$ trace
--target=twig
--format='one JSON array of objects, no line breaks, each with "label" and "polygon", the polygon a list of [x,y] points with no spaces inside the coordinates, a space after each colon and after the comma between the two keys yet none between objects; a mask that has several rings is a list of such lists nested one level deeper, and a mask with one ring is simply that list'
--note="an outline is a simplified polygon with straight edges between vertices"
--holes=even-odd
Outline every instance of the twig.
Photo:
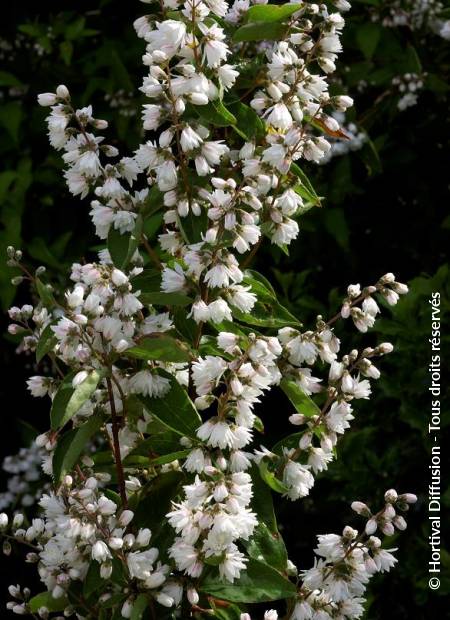
[{"label": "twig", "polygon": [[126,495],[124,473],[120,452],[119,431],[118,420],[116,410],[111,380],[108,376],[106,379],[111,410],[112,424],[113,446],[116,467],[120,497],[124,508],[128,507],[127,497]]}]

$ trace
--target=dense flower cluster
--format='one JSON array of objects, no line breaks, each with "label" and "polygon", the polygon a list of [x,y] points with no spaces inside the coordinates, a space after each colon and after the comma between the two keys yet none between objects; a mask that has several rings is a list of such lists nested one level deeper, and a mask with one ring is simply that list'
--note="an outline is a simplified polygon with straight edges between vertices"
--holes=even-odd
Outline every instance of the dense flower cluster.
[{"label": "dense flower cluster", "polygon": [[[148,100],[141,111],[146,138],[132,156],[123,156],[94,132],[107,129],[107,122],[94,118],[91,106],[76,110],[65,85],[39,96],[39,104],[51,108],[47,120],[50,143],[62,153],[69,191],[83,198],[92,193],[91,215],[98,237],[106,243],[95,262],[74,263],[65,295],[44,282],[44,269],[32,273],[22,262],[22,252],[9,248],[9,264],[23,271],[14,283],[31,282],[39,302],[10,310],[10,334],[21,337],[18,351],[35,352],[38,363],[47,355],[53,374],[31,376],[27,387],[34,397],[51,397],[50,429],[35,441],[45,458],[44,471],[53,477],[53,485],[40,499],[41,514],[28,523],[22,514],[0,516],[7,553],[13,539],[32,547],[27,561],[35,562],[46,591],[31,599],[28,591],[12,586],[10,608],[15,614],[36,614],[45,619],[53,611],[85,618],[98,617],[100,603],[116,617],[139,618],[148,607],[157,618],[161,607],[172,607],[180,617],[198,609],[214,616],[214,595],[226,600],[232,583],[235,603],[267,601],[267,571],[271,573],[271,600],[288,599],[288,617],[298,620],[361,616],[364,588],[371,574],[391,567],[393,560],[373,534],[378,527],[387,536],[406,524],[395,512],[413,499],[388,491],[385,509],[373,516],[362,503],[354,509],[368,517],[367,539],[348,527],[342,536],[319,536],[318,563],[295,583],[285,576],[298,576],[274,523],[266,524],[255,503],[254,480],[295,501],[311,493],[315,476],[334,458],[337,440],[351,424],[354,400],[370,398],[371,382],[381,375],[373,360],[392,351],[390,342],[342,355],[334,324],[349,318],[362,334],[372,328],[380,311],[377,298],[393,306],[408,289],[389,272],[371,287],[349,286],[339,314],[327,321],[319,315],[313,328],[308,330],[281,304],[267,279],[246,268],[264,237],[284,249],[298,236],[300,214],[320,201],[296,162],[302,159],[319,162],[343,133],[337,119],[352,103],[350,97],[329,95],[327,76],[334,71],[348,3],[267,5],[238,0],[229,6],[224,0],[162,0],[160,8],[135,22],[135,29],[146,45],[143,61],[148,70],[141,89]],[[296,410],[288,420],[300,430],[270,447],[255,445],[255,435],[264,425],[254,410],[264,393],[273,388],[282,389]],[[282,565],[251,550],[262,528],[271,528],[281,550]],[[156,247],[151,241],[149,222],[160,211],[163,228]],[[251,596],[239,586],[242,578],[253,579]],[[277,611],[269,609],[264,620],[277,620]],[[256,57],[258,70],[248,83]]]}]

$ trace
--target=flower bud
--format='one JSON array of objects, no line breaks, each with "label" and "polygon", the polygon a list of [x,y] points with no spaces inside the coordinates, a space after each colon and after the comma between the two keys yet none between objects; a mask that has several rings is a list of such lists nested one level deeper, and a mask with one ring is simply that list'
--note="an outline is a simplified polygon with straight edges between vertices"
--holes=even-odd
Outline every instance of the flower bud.
[{"label": "flower bud", "polygon": [[385,492],[384,498],[386,502],[391,503],[391,504],[396,502],[398,498],[398,495],[395,489],[390,489]]},{"label": "flower bud", "polygon": [[57,96],[53,93],[42,93],[38,95],[37,99],[40,106],[46,107],[50,106],[55,105],[57,101]]},{"label": "flower bud", "polygon": [[191,587],[187,589],[187,596],[188,600],[191,605],[197,605],[199,601],[199,597],[198,593],[195,588]]},{"label": "flower bud", "polygon": [[56,94],[58,98],[63,99],[67,99],[69,96],[69,91],[65,85],[59,85],[56,90]]},{"label": "flower bud", "polygon": [[377,523],[376,519],[372,518],[367,521],[365,529],[366,534],[369,535],[373,534],[377,529]]},{"label": "flower bud", "polygon": [[121,514],[119,518],[119,522],[122,527],[125,527],[130,523],[134,516],[134,513],[130,510],[124,510]]}]

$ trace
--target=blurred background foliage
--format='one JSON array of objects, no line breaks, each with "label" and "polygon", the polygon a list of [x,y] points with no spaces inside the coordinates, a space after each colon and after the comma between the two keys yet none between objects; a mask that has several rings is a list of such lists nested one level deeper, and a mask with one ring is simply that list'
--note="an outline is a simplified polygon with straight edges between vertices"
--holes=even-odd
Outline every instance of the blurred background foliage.
[{"label": "blurred background foliage", "polygon": [[[335,313],[347,283],[370,284],[388,270],[410,283],[411,293],[368,335],[365,344],[390,340],[397,350],[382,363],[383,378],[375,385],[375,398],[359,407],[354,426],[338,447],[340,458],[322,475],[309,499],[293,504],[279,500],[285,536],[294,561],[302,568],[310,566],[315,534],[338,530],[350,517],[349,505],[353,498],[375,503],[384,489],[392,486],[420,494],[420,502],[411,519],[409,530],[399,542],[399,568],[375,584],[366,618],[425,619],[430,608],[437,611],[450,593],[449,554],[442,551],[443,575],[441,590],[429,593],[427,582],[428,560],[426,506],[429,449],[427,431],[430,402],[428,387],[430,313],[428,300],[432,291],[441,291],[443,326],[450,314],[450,287],[447,248],[450,219],[448,208],[450,29],[450,7],[434,0],[355,0],[347,18],[343,53],[334,79],[337,91],[350,93],[356,103],[346,116],[346,131],[351,139],[335,144],[332,158],[322,166],[304,166],[324,204],[301,217],[301,235],[288,257],[277,248],[264,247],[253,265],[272,279],[282,299],[307,325],[319,312],[325,316]],[[96,117],[110,120],[108,139],[125,153],[134,149],[142,137],[139,118],[142,42],[133,34],[132,21],[145,12],[145,4],[104,0],[81,3],[68,0],[64,2],[10,3],[4,7],[0,43],[0,246],[22,248],[30,262],[47,266],[64,284],[70,262],[91,254],[96,243],[89,220],[87,204],[71,198],[61,176],[61,159],[48,147],[43,120],[46,112],[36,104],[36,94],[66,83],[77,106],[93,103]],[[6,404],[15,393],[10,415],[45,429],[47,411],[25,394],[24,380],[33,371],[31,362],[15,357],[13,345],[5,340],[1,360],[4,382],[1,397]],[[274,392],[260,408],[267,435],[275,440],[286,428],[290,405]],[[26,292],[11,286],[12,270],[0,269],[0,299],[2,307],[27,301]],[[8,421],[9,432],[3,435],[2,455],[15,452],[22,443],[21,428]],[[349,347],[360,346],[361,340],[342,325],[337,328]],[[448,393],[443,394],[443,427],[448,425]],[[450,491],[443,492],[444,510],[450,506]]]}]

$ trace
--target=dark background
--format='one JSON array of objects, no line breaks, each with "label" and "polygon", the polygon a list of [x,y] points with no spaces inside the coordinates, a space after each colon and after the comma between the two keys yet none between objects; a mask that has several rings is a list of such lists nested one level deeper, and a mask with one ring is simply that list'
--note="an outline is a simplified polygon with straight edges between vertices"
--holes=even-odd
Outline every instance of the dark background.
[{"label": "dark background", "polygon": [[[418,493],[419,502],[410,515],[408,530],[391,544],[399,547],[399,565],[393,573],[376,578],[371,586],[367,619],[423,619],[434,612],[448,618],[449,556],[443,542],[441,589],[431,593],[427,586],[428,534],[426,512],[429,446],[426,429],[429,409],[428,378],[430,317],[428,300],[432,290],[441,291],[444,332],[449,313],[448,234],[450,223],[448,207],[449,126],[448,109],[449,44],[426,27],[390,29],[370,20],[374,12],[384,16],[391,3],[375,1],[369,4],[356,3],[348,16],[343,56],[335,79],[356,101],[349,116],[370,138],[362,150],[332,160],[328,165],[304,167],[320,195],[325,197],[323,209],[312,209],[300,219],[301,233],[288,258],[273,248],[263,247],[253,266],[270,278],[282,299],[306,324],[318,313],[334,314],[348,283],[372,284],[381,274],[392,270],[400,281],[411,283],[411,293],[392,312],[387,308],[376,330],[367,335],[364,344],[391,340],[397,350],[381,363],[382,379],[374,385],[374,397],[368,402],[357,402],[354,425],[338,447],[338,459],[317,482],[309,498],[292,504],[278,498],[279,517],[292,559],[302,569],[310,566],[316,533],[339,532],[346,523],[356,524],[348,505],[356,498],[376,506],[386,488]],[[60,178],[61,161],[47,143],[44,123],[45,111],[36,105],[36,93],[54,89],[57,83],[67,83],[78,106],[92,102],[96,116],[112,121],[108,140],[130,151],[140,142],[137,89],[144,71],[139,63],[143,46],[132,30],[132,21],[145,11],[145,4],[112,1],[67,2],[12,4],[4,7],[0,51],[0,161],[1,245],[22,247],[32,265],[44,264],[63,281],[71,261],[90,255],[96,243],[88,216],[88,201],[73,200]],[[16,422],[20,418],[45,431],[48,408],[38,400],[30,398],[23,387],[27,377],[35,372],[32,359],[15,355],[13,342],[4,338],[1,355],[3,421],[1,455],[12,454],[23,444],[23,427]],[[269,446],[288,429],[289,404],[274,390],[260,407]],[[425,86],[416,105],[401,113],[397,108],[398,96],[391,84],[392,77],[409,72],[423,74]],[[0,293],[3,307],[28,302],[28,291],[9,286],[10,270],[1,268]],[[19,560],[4,561],[6,583],[32,583],[32,571]],[[362,343],[347,324],[336,328],[347,350]],[[448,426],[448,391],[444,390],[442,420]],[[448,510],[450,495],[443,486],[443,514]]]}]

